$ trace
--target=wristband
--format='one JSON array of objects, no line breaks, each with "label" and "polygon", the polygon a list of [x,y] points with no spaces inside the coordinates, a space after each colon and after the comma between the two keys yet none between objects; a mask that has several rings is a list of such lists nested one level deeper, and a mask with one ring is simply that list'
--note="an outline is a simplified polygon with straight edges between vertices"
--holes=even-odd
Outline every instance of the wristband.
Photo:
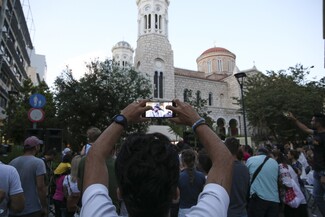
[{"label": "wristband", "polygon": [[195,122],[192,126],[192,129],[195,133],[196,128],[201,125],[203,124],[207,124],[206,123],[204,118],[201,118]]}]

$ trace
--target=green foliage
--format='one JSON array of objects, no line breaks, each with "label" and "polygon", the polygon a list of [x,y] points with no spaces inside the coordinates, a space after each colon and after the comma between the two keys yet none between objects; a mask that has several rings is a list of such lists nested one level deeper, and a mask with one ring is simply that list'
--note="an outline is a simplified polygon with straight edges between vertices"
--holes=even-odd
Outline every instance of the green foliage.
[{"label": "green foliage", "polygon": [[[74,147],[79,146],[81,142],[86,142],[85,132],[89,127],[94,126],[104,130],[109,124],[113,116],[117,114],[130,103],[140,98],[148,98],[150,94],[150,82],[140,74],[132,69],[124,69],[117,67],[113,61],[107,59],[102,62],[97,60],[90,62],[87,66],[89,72],[87,73],[79,80],[74,79],[71,70],[67,68],[60,77],[55,80],[55,98],[58,110],[58,117],[61,126],[64,130],[64,138],[65,142],[70,144]],[[128,133],[144,130],[147,124],[139,124],[128,129]]]},{"label": "green foliage", "polygon": [[324,88],[324,78],[317,82],[310,82],[306,80],[306,77],[309,73],[309,68],[306,68],[299,64],[294,67],[290,67],[288,71],[282,70],[276,72],[272,71],[268,71],[267,76],[260,74],[247,78],[245,85],[245,97],[244,97],[248,122],[254,130],[254,135],[256,140],[264,140],[270,136],[274,137],[280,142],[284,140],[293,140],[297,139],[297,135],[301,138],[306,137],[301,131],[297,130],[293,124],[283,116],[283,112],[287,111],[291,112],[304,123],[308,124],[314,112],[323,112],[324,100],[325,95]]}]

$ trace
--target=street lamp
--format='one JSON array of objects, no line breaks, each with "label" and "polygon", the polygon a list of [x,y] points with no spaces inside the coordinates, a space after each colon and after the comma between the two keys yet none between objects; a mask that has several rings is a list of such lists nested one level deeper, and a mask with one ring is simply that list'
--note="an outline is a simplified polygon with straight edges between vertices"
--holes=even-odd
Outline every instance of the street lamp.
[{"label": "street lamp", "polygon": [[236,77],[236,78],[240,86],[241,92],[242,107],[243,115],[244,130],[245,140],[245,145],[248,145],[247,138],[246,120],[245,108],[244,101],[243,88],[244,84],[244,80],[246,76],[246,73],[242,72],[240,72],[233,75]]}]

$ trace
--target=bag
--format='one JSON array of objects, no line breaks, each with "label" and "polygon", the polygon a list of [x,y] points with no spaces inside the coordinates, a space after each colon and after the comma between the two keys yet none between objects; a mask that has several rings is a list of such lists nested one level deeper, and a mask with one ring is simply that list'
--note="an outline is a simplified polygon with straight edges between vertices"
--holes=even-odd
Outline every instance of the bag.
[{"label": "bag", "polygon": [[68,184],[69,189],[71,194],[67,196],[67,201],[66,199],[67,204],[66,202],[67,210],[69,212],[75,212],[79,209],[78,204],[80,197],[80,192],[77,193],[73,192],[70,186],[70,184],[68,176],[66,176]]},{"label": "bag", "polygon": [[286,189],[285,194],[285,199],[284,203],[293,208],[295,208],[299,207],[302,202],[303,202],[304,198],[304,196],[300,188],[293,179],[291,179],[292,185],[294,187],[290,187]]},{"label": "bag", "polygon": [[78,204],[80,197],[80,193],[71,193],[71,195],[68,195],[67,200],[67,211],[70,212],[76,212],[78,208]]}]

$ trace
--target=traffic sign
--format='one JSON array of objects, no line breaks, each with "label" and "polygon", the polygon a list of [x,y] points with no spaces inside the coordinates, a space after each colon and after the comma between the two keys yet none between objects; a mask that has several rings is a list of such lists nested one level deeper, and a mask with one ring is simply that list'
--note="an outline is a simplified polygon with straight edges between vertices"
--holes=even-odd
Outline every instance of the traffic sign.
[{"label": "traffic sign", "polygon": [[30,121],[34,123],[37,122],[42,122],[44,120],[45,114],[43,110],[42,109],[32,108],[31,108],[28,113],[28,117]]},{"label": "traffic sign", "polygon": [[30,104],[32,108],[43,108],[46,103],[46,99],[44,95],[36,93],[31,96],[30,96],[29,100],[29,104]]}]

